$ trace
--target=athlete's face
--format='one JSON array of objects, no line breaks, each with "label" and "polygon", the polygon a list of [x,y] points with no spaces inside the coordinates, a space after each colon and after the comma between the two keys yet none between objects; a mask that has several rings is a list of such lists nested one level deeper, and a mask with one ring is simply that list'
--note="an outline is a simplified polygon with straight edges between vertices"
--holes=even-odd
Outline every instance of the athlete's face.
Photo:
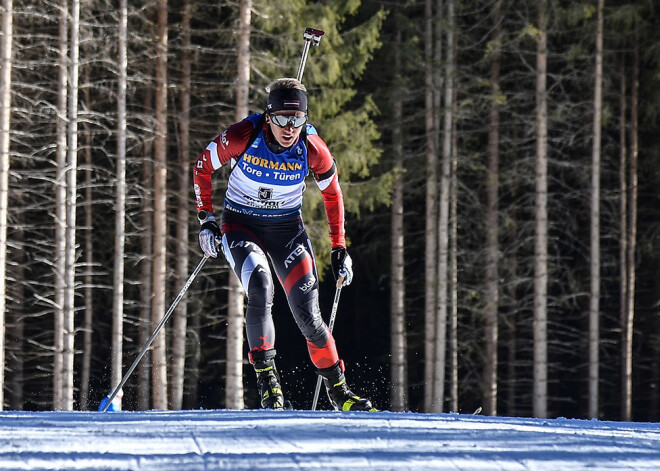
[{"label": "athlete's face", "polygon": [[[275,118],[276,120],[287,123],[284,127],[282,127],[272,119],[270,115],[266,114],[266,120],[270,127],[272,134],[281,146],[287,148],[293,145],[298,138],[303,128],[304,123],[298,127],[294,127],[293,119],[283,120]],[[290,117],[295,116],[304,117],[305,113],[302,111],[281,111],[273,114],[273,116],[281,116]]]}]

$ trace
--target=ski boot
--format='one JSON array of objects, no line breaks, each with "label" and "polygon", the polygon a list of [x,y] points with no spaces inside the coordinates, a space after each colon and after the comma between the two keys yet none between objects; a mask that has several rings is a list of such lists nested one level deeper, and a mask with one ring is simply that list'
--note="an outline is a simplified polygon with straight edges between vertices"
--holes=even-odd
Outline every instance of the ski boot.
[{"label": "ski boot", "polygon": [[274,359],[277,352],[273,349],[269,350],[257,351],[250,352],[250,360],[256,372],[258,389],[260,394],[261,407],[264,409],[285,409],[285,403],[280,382],[279,376],[276,369]]},{"label": "ski boot", "polygon": [[325,385],[328,397],[332,405],[336,410],[343,411],[377,411],[368,399],[361,398],[350,391],[347,385],[344,373],[343,362],[339,361],[332,367],[317,370],[317,374],[321,376]]}]

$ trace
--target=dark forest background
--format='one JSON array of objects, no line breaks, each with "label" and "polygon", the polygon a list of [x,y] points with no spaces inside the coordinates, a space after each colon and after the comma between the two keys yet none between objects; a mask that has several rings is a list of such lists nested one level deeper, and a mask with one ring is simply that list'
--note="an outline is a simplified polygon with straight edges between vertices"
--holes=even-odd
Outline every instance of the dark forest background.
[{"label": "dark forest background", "polygon": [[[345,1],[253,1],[251,7],[249,111],[263,111],[268,83],[279,76],[296,76],[306,25],[327,31],[319,46],[311,49],[303,81],[310,92],[310,119],[335,155],[346,202],[346,227],[355,280],[342,294],[334,333],[351,388],[385,410],[392,405],[392,288],[403,287],[405,338],[405,410],[426,411],[426,261],[438,255],[427,253],[429,142],[434,142],[440,188],[443,139],[451,139],[454,212],[448,218],[455,225],[456,299],[452,306],[456,322],[456,380],[447,374],[443,410],[470,414],[484,406],[486,346],[488,216],[494,211],[497,228],[497,414],[517,416],[534,415],[535,224],[539,10],[547,13],[547,89],[548,243],[547,326],[548,416],[589,417],[589,344],[591,208],[598,12],[598,1],[528,0]],[[598,418],[654,421],[659,418],[660,298],[660,11],[652,0],[606,1],[603,8],[602,129],[600,155],[600,270]],[[187,244],[189,275],[201,258],[192,184],[181,189],[180,179],[212,139],[235,120],[240,1],[129,1],[127,45],[125,271],[123,300],[123,364],[125,370],[144,343],[153,290],[143,268],[154,256],[146,241],[152,235],[154,143],[158,135],[155,109],[158,7],[167,7],[167,209],[166,308],[186,281],[176,274],[177,244]],[[55,337],[57,260],[64,256],[57,241],[59,166],[56,162],[61,13],[76,2],[14,0],[11,73],[4,409],[53,410]],[[76,185],[74,409],[94,409],[111,388],[111,373],[117,186],[118,1],[80,0],[77,148]],[[220,257],[208,262],[187,293],[183,408],[224,408],[228,267]],[[279,367],[286,394],[296,408],[310,408],[316,378],[304,343],[278,287],[274,309]],[[326,224],[318,188],[308,180],[304,217],[314,243],[321,277],[321,308],[327,320],[334,295]],[[622,371],[627,354],[623,346],[626,287],[631,287],[620,247],[629,240],[629,212],[635,212],[631,416],[622,411]],[[497,205],[488,205],[491,113],[494,102],[499,107]],[[392,277],[393,203],[398,190],[401,197],[403,284]],[[244,355],[245,407],[258,407],[253,373]],[[124,388],[123,408],[139,410],[137,373]],[[448,73],[452,77],[451,137],[443,131]],[[187,204],[187,235],[177,232],[177,208]],[[222,205],[224,170],[216,172],[216,217]],[[190,89],[183,91],[183,59],[190,59]],[[190,11],[190,44],[185,43],[184,11]],[[638,178],[635,208],[630,203],[631,176]],[[493,92],[494,51],[498,51],[497,92]],[[190,140],[188,153],[181,152],[182,128]],[[89,357],[89,378],[81,377],[85,351]],[[189,92],[190,108],[182,110],[181,94]],[[84,330],[91,331],[92,344],[84,344]],[[453,380],[459,397],[450,401]],[[175,335],[168,327],[168,346]]]}]

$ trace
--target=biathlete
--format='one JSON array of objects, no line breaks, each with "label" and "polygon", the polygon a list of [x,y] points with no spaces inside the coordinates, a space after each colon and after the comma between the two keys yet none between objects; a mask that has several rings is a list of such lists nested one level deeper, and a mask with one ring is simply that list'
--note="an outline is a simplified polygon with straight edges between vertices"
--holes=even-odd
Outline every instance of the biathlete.
[{"label": "biathlete", "polygon": [[[339,184],[335,161],[325,143],[308,121],[306,88],[296,79],[282,78],[270,83],[266,113],[252,115],[230,126],[210,143],[194,165],[194,189],[200,225],[199,242],[204,254],[217,257],[216,244],[220,247],[231,268],[241,282],[247,297],[245,321],[250,361],[256,372],[262,408],[282,409],[285,402],[275,361],[275,330],[272,317],[274,291],[273,270],[283,288],[295,320],[307,343],[310,358],[324,382],[330,401],[335,409],[349,411],[373,409],[371,402],[354,394],[348,387],[333,336],[321,315],[318,296],[318,278],[313,250],[301,216],[301,209],[306,176],[311,170],[323,197],[332,245],[332,271],[336,279],[344,275],[343,287],[352,282],[352,261],[346,250],[343,195]],[[231,169],[220,223],[214,217],[212,199],[212,173],[229,162]]]}]

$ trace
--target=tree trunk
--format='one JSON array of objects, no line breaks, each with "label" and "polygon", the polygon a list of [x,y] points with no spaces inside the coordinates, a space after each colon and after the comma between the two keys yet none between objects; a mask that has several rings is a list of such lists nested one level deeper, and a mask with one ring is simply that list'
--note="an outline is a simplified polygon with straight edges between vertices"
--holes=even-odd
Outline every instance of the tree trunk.
[{"label": "tree trunk", "polygon": [[188,386],[184,400],[184,408],[189,409],[194,409],[198,407],[199,401],[200,362],[201,356],[201,343],[199,339],[200,325],[200,315],[196,313],[189,319],[189,331],[195,334],[190,336],[195,340],[191,343],[192,347],[188,351],[188,358],[186,370],[187,382]]},{"label": "tree trunk", "polygon": [[[92,136],[88,123],[83,122],[85,141],[85,184],[84,221],[85,233],[84,237],[85,271],[83,285],[85,304],[82,330],[83,338],[83,348],[81,353],[82,357],[80,361],[80,383],[79,402],[78,406],[80,410],[89,410],[89,383],[91,375],[92,357],[92,329],[94,306],[93,270],[94,262],[94,194],[92,190],[93,179],[92,154]],[[83,94],[86,109],[91,109],[91,96],[89,87],[84,87]],[[84,67],[84,83],[91,83],[90,68]],[[86,54],[87,48],[83,46],[83,54]]]},{"label": "tree trunk", "polygon": [[483,387],[483,403],[484,413],[488,415],[497,415],[498,378],[497,372],[498,358],[498,319],[499,297],[499,272],[498,268],[499,252],[499,214],[498,210],[499,188],[499,103],[500,87],[499,83],[501,55],[501,0],[499,0],[493,5],[495,24],[492,42],[491,83],[491,97],[488,142],[488,169],[486,186],[487,190],[486,241],[486,268],[485,311],[484,315],[485,323],[485,329]]},{"label": "tree trunk", "polygon": [[93,221],[92,160],[91,139],[88,138],[85,153],[86,170],[85,175],[85,226],[87,230],[85,237],[85,264],[84,289],[84,316],[82,332],[83,336],[83,347],[81,363],[81,374],[79,400],[79,410],[89,410],[89,386],[91,374],[91,365],[93,345],[92,337],[93,331],[93,300],[94,296],[93,281],[93,270],[94,258],[93,254],[94,240],[92,235],[93,229]]},{"label": "tree trunk", "polygon": [[227,362],[226,385],[226,408],[231,409],[244,409],[243,371],[243,346],[244,306],[244,291],[239,279],[230,270],[228,285],[227,328]]},{"label": "tree trunk", "polygon": [[[436,9],[434,17],[434,22],[435,46],[433,52],[433,99],[434,113],[433,118],[435,158],[435,165],[433,172],[435,176],[435,193],[437,199],[438,187],[437,189],[438,181],[437,170],[440,147],[440,124],[442,116],[441,111],[444,84],[443,63],[443,37],[446,26],[444,23],[444,10],[445,0],[436,0]],[[436,199],[434,206],[434,217],[433,228],[436,233],[436,237],[433,243],[434,251],[437,251],[437,207],[438,203]],[[437,277],[435,264],[434,269],[433,278]],[[435,291],[436,285],[434,284],[431,289]],[[430,309],[434,310],[435,304],[433,304]],[[436,257],[434,253],[433,260],[434,264]]]},{"label": "tree trunk", "polygon": [[[506,223],[502,225],[509,248],[506,255],[503,259],[505,270],[506,284],[505,282],[506,303],[508,307],[505,320],[506,365],[506,381],[507,387],[506,400],[506,416],[516,416],[519,408],[518,393],[520,389],[517,372],[518,356],[518,313],[522,304],[518,290],[518,280],[522,277],[518,268],[520,256],[517,248],[510,246],[518,240],[519,220],[519,209],[513,208],[507,216]],[[518,183],[514,182],[506,190],[512,194],[518,193]],[[515,151],[510,157],[511,161],[520,161],[520,156]],[[520,137],[520,131],[515,129],[511,138],[516,139]]]},{"label": "tree trunk", "polygon": [[[121,381],[123,374],[123,340],[124,270],[126,195],[126,98],[127,72],[127,0],[120,0],[119,11],[118,40],[118,65],[117,117],[118,115],[117,132],[116,185],[115,192],[115,242],[113,288],[113,317],[112,340],[112,370],[111,386],[113,391]],[[120,396],[117,401],[122,401]]]},{"label": "tree trunk", "polygon": [[624,339],[623,352],[623,378],[627,399],[630,404],[625,411],[623,420],[632,420],[632,405],[633,328],[635,309],[635,281],[636,273],[635,260],[637,225],[638,168],[639,143],[638,126],[639,62],[639,40],[636,35],[633,56],[633,77],[631,97],[630,135],[631,147],[629,167],[628,222],[627,258],[628,280],[628,286],[626,304],[626,316],[623,328]]},{"label": "tree trunk", "polygon": [[[183,286],[188,277],[189,253],[189,220],[190,206],[189,202],[190,188],[190,167],[189,163],[190,143],[190,105],[191,83],[191,30],[190,26],[191,16],[191,4],[189,0],[184,0],[182,7],[181,38],[182,55],[180,62],[182,75],[179,122],[180,130],[179,160],[180,166],[178,182],[179,187],[176,229],[177,236],[176,257],[176,277],[178,286]],[[179,303],[174,313],[172,336],[172,380],[170,404],[173,409],[182,409],[185,374],[186,341],[188,306],[187,298],[185,296]]]},{"label": "tree trunk", "polygon": [[[458,412],[458,301],[458,181],[457,173],[458,165],[457,106],[458,87],[454,86],[452,135],[451,158],[450,201],[449,262],[449,298],[450,304],[448,326],[448,364],[449,368],[448,379],[449,391],[448,395],[450,411]],[[454,54],[454,70],[456,70],[457,62],[456,54]],[[454,51],[456,51],[457,38],[455,34],[454,39]]]},{"label": "tree trunk", "polygon": [[627,179],[627,122],[626,118],[627,108],[627,94],[625,56],[622,54],[620,66],[620,116],[619,120],[620,158],[619,178],[620,186],[620,216],[619,260],[620,268],[620,314],[621,336],[621,420],[630,421],[631,399],[631,389],[628,381],[629,375],[626,367],[629,349],[627,344],[628,334],[626,329],[628,316],[627,314],[628,280],[627,257],[628,227],[627,220],[628,216]]},{"label": "tree trunk", "polygon": [[[168,23],[167,0],[157,0],[157,9],[156,81],[155,108],[155,117],[156,128],[154,144],[154,203],[153,242],[152,309],[151,318],[153,331],[165,313],[166,282],[167,206],[167,75]],[[152,402],[154,409],[167,410],[167,369],[166,346],[166,329],[163,327],[153,342],[152,357]]]},{"label": "tree trunk", "polygon": [[449,227],[449,207],[451,160],[451,134],[453,118],[453,95],[454,63],[453,59],[454,49],[454,0],[448,0],[447,5],[447,16],[449,20],[446,37],[447,49],[447,61],[445,85],[445,101],[443,147],[442,164],[440,183],[441,188],[438,215],[438,273],[435,342],[434,371],[432,412],[442,412],[444,400],[444,386],[446,366],[446,347],[448,288],[448,249]]},{"label": "tree trunk", "polygon": [[[153,194],[152,188],[153,180],[153,150],[152,141],[148,139],[144,142],[142,166],[142,184],[144,193],[141,203],[141,223],[142,229],[140,271],[140,307],[138,335],[140,347],[146,344],[151,334],[152,271],[153,261]],[[150,398],[151,351],[148,350],[143,359],[138,365],[138,410],[149,410]],[[152,112],[152,90],[148,87],[144,93],[144,108],[146,113]],[[153,134],[153,129],[149,129],[150,133]]]},{"label": "tree trunk", "polygon": [[5,363],[12,368],[8,369],[11,375],[11,380],[4,379],[10,393],[10,397],[8,403],[10,410],[23,410],[25,401],[24,393],[25,389],[26,343],[25,333],[26,317],[25,301],[27,294],[26,286],[22,281],[26,279],[26,267],[27,257],[24,249],[25,245],[25,233],[24,229],[26,222],[25,213],[21,211],[15,215],[16,228],[12,238],[18,250],[12,250],[8,258],[12,260],[14,266],[8,265],[12,269],[7,279],[22,280],[6,286],[6,290],[9,298],[14,300],[5,314],[7,320],[5,346],[6,350],[5,358],[12,358]]},{"label": "tree trunk", "polygon": [[[240,282],[230,269],[228,279],[227,344],[226,389],[225,401],[228,409],[244,409],[243,371],[243,340],[244,306],[244,292]],[[252,0],[241,0],[240,5],[240,21],[237,66],[236,110],[235,121],[243,120],[248,114],[250,74],[251,59],[250,54],[251,17]]]},{"label": "tree trunk", "polygon": [[62,409],[67,410],[73,410],[74,379],[75,325],[75,290],[76,260],[76,217],[77,207],[78,107],[79,62],[79,30],[80,0],[72,0],[71,9],[71,19],[70,56],[68,125],[67,182],[66,225],[65,285],[64,314],[63,371],[62,375],[63,389],[63,398]]},{"label": "tree trunk", "polygon": [[[508,289],[510,309],[507,318],[506,344],[507,348],[506,371],[507,382],[508,386],[506,400],[506,415],[511,416],[516,415],[517,407],[517,378],[516,373],[517,353],[517,304],[518,298],[516,288],[516,283],[509,283]],[[518,273],[518,263],[515,254],[511,256],[507,257],[507,275],[509,280],[513,280],[517,279]],[[510,229],[508,230],[512,232],[512,240],[515,240],[515,220]]]},{"label": "tree trunk", "polygon": [[[402,129],[403,109],[402,93],[397,93],[393,108],[393,127],[392,131],[393,149],[393,167],[394,179],[392,193],[391,220],[391,305],[390,309],[391,313],[391,358],[390,362],[391,380],[391,388],[390,399],[392,411],[404,411],[407,407],[407,393],[406,330],[405,326],[406,316],[405,304],[404,249],[403,156],[403,133]],[[432,129],[427,126],[432,120],[432,97],[430,65],[431,20],[429,15],[427,20],[425,45],[427,61],[426,74],[427,85],[426,92],[426,103],[427,143],[433,140]],[[400,84],[401,65],[401,52],[402,34],[397,22],[395,29],[395,45],[394,54],[395,82]],[[426,0],[426,5],[430,10],[430,0]],[[427,154],[431,151],[427,147]]]},{"label": "tree trunk", "polygon": [[539,19],[536,60],[536,164],[535,243],[534,266],[534,321],[533,325],[534,335],[533,413],[535,417],[547,417],[547,286],[548,282],[547,265],[547,244],[548,230],[547,197],[548,178],[547,171],[548,162],[547,157],[547,59],[546,0],[540,0],[539,5]]},{"label": "tree trunk", "polygon": [[[433,394],[433,360],[435,353],[435,319],[437,276],[437,261],[438,183],[438,153],[437,146],[438,140],[437,115],[439,111],[435,98],[440,95],[437,83],[433,81],[439,73],[439,64],[438,57],[433,55],[433,25],[438,20],[432,16],[432,0],[426,0],[425,5],[426,19],[425,46],[425,108],[426,152],[426,208],[425,219],[426,223],[425,236],[425,368],[424,378],[426,386],[424,396],[424,410],[430,411]],[[438,42],[436,48],[442,43]]]},{"label": "tree trunk", "polygon": [[[93,183],[92,136],[89,127],[85,122],[84,126],[85,146],[85,187],[84,220],[85,231],[84,240],[85,265],[84,284],[84,317],[82,330],[83,336],[83,346],[81,362],[81,373],[79,399],[79,410],[89,410],[89,386],[91,374],[93,319],[93,304],[94,292],[93,283],[94,245],[94,218],[93,205],[94,201],[92,187]],[[83,90],[85,105],[91,109],[91,96],[89,86]],[[84,77],[86,83],[91,83],[90,68],[86,67]]]},{"label": "tree trunk", "polygon": [[59,7],[59,51],[58,74],[58,101],[57,105],[58,113],[56,137],[56,174],[55,191],[56,195],[55,222],[55,252],[54,256],[55,276],[54,348],[53,369],[53,410],[59,410],[63,408],[63,359],[64,325],[65,269],[66,234],[66,202],[67,198],[66,175],[67,143],[67,89],[68,37],[67,33],[68,21],[68,0],[61,0]]},{"label": "tree trunk", "polygon": [[590,418],[598,418],[599,403],[598,399],[599,381],[599,349],[600,337],[599,333],[600,303],[600,182],[601,148],[602,96],[603,25],[603,6],[604,0],[598,0],[597,15],[596,58],[595,70],[593,131],[591,187],[591,219],[590,258],[591,285],[590,292],[589,327],[589,398],[588,413]]},{"label": "tree trunk", "polygon": [[2,36],[0,40],[0,59],[2,63],[2,68],[0,74],[0,411],[4,410],[5,358],[5,316],[7,292],[7,237],[9,177],[10,157],[9,158],[10,140],[11,91],[11,81],[13,25],[13,9],[12,0],[2,0]]}]

